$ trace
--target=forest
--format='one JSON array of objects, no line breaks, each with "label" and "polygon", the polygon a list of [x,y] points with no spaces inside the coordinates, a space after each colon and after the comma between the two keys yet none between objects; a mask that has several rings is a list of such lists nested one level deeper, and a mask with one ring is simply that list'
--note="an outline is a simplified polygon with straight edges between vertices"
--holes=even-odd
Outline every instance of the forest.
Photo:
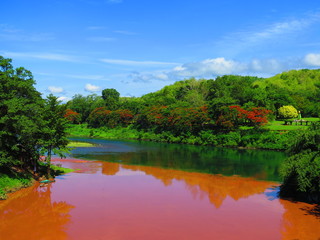
[{"label": "forest", "polygon": [[66,116],[73,125],[70,134],[97,137],[117,138],[125,132],[127,137],[135,139],[203,145],[255,148],[275,149],[279,150],[287,148],[287,139],[296,133],[289,132],[269,131],[268,126],[274,120],[280,121],[286,119],[298,120],[299,116],[304,118],[312,117],[314,121],[319,121],[320,105],[320,70],[294,70],[279,74],[273,77],[264,79],[259,77],[227,75],[208,80],[204,79],[197,80],[193,78],[176,82],[156,92],[150,93],[140,97],[121,97],[118,91],[114,89],[104,89],[100,95],[92,95],[84,96],[77,94],[66,105],[67,111]]},{"label": "forest", "polygon": [[[54,95],[49,95],[46,99],[42,99],[41,95],[34,87],[35,82],[30,71],[23,68],[12,68],[11,59],[0,58],[0,173],[7,176],[20,169],[28,169],[29,173],[41,167],[40,156],[46,153],[48,174],[50,176],[50,157],[52,153],[63,156],[68,142],[67,134],[91,137],[100,137],[104,134],[110,138],[130,138],[134,139],[203,145],[284,150],[288,148],[290,156],[284,164],[282,171],[285,186],[281,189],[283,197],[291,197],[292,193],[311,202],[319,202],[320,186],[320,130],[319,126],[320,108],[320,70],[292,70],[267,78],[231,75],[220,76],[214,79],[188,79],[176,82],[158,91],[138,97],[121,97],[116,89],[108,88],[103,90],[100,95],[91,95],[85,96],[78,94],[65,104],[60,103]],[[312,118],[314,122],[310,128],[306,126],[304,131],[272,131],[267,127],[271,121],[288,119],[302,124],[306,117]]]}]

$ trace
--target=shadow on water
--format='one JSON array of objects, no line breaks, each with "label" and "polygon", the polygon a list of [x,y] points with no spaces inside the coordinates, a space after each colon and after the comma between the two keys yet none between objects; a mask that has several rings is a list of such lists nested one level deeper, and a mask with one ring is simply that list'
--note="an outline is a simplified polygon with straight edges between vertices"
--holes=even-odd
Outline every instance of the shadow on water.
[{"label": "shadow on water", "polygon": [[250,150],[210,147],[208,146],[198,146],[174,144],[156,143],[152,142],[124,141],[115,141],[95,139],[75,139],[79,141],[85,141],[98,144],[96,147],[88,148],[77,148],[72,150],[71,157],[93,160],[99,160],[133,165],[154,166],[170,169],[177,169],[186,171],[207,173],[214,174],[222,174],[228,176],[237,175],[245,177],[253,177],[261,180],[280,181],[278,170],[280,164],[286,156],[283,152],[255,150]]},{"label": "shadow on water", "polygon": [[320,205],[317,205],[315,206],[302,208],[300,209],[306,212],[306,214],[315,216],[316,217],[320,220]]}]

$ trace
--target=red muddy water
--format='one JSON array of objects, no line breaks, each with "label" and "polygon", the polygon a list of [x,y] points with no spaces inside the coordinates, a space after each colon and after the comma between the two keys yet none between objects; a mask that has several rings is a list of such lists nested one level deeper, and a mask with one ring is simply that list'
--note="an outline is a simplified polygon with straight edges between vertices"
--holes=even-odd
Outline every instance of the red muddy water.
[{"label": "red muddy water", "polygon": [[320,240],[320,217],[313,205],[280,200],[276,196],[276,192],[273,188],[278,183],[269,182],[234,176],[230,177],[163,169],[155,167],[125,165],[114,163],[68,159],[53,161],[67,167],[78,169],[76,172],[57,178],[55,182],[43,187],[36,185],[11,194],[9,199],[0,202],[0,239],[35,240],[85,239],[96,240],[100,239],[115,240],[144,240],[172,239],[179,240],[217,239],[228,240],[274,240],[278,239],[287,240],[299,239],[304,240]]}]

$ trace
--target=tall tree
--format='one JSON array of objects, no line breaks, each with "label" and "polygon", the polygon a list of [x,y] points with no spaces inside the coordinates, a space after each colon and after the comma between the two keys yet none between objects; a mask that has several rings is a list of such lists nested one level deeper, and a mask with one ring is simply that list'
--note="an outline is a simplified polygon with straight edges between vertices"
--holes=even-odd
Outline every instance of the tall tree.
[{"label": "tall tree", "polygon": [[65,148],[67,141],[65,130],[65,122],[67,121],[64,117],[64,112],[61,105],[59,105],[56,97],[50,96],[46,101],[41,98],[41,94],[34,87],[35,82],[31,72],[21,67],[14,69],[11,64],[11,59],[6,59],[0,56],[0,172],[11,171],[17,166],[26,170],[35,169],[43,149],[45,148],[50,157],[52,151],[59,154]]},{"label": "tall tree", "polygon": [[44,103],[39,92],[37,92],[33,85],[35,82],[31,73],[31,72],[21,67],[14,69],[11,64],[11,59],[6,59],[0,56],[0,168],[5,169],[3,168],[9,169],[13,166],[18,165],[22,167],[29,167],[35,164],[39,157],[40,142],[41,136],[41,129],[43,125],[43,121],[41,117],[43,110]]},{"label": "tall tree", "polygon": [[65,152],[68,152],[67,145],[69,141],[67,138],[66,128],[69,121],[64,117],[65,113],[65,106],[60,104],[57,98],[51,94],[50,94],[45,101],[45,110],[43,115],[43,119],[45,122],[44,128],[42,130],[43,135],[42,136],[42,140],[43,140],[42,144],[43,152],[47,152],[47,173],[50,177],[50,173],[51,157],[52,153],[59,155],[61,157],[63,157]]},{"label": "tall tree", "polygon": [[102,92],[102,98],[104,99],[106,106],[109,110],[115,110],[117,109],[119,105],[120,93],[116,90],[112,88],[110,89],[104,89]]}]

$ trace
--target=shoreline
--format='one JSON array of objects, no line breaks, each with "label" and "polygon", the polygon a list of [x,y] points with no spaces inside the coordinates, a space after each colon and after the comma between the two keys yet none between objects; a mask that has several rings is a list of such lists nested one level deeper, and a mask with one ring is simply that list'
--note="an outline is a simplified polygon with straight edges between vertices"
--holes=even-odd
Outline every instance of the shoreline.
[{"label": "shoreline", "polygon": [[[0,172],[0,185],[4,189],[0,189],[0,201],[2,201],[8,199],[10,194],[18,191],[25,188],[33,186],[35,184],[40,182],[40,180],[43,180],[42,177],[39,177],[27,171],[21,173],[21,174],[25,174],[24,178],[23,175],[19,175],[19,177],[13,177],[6,174],[1,174]],[[61,175],[63,175],[74,171],[74,169],[71,169],[65,168],[53,164],[52,163],[51,170],[54,174],[54,177]]]},{"label": "shoreline", "polygon": [[236,131],[224,132],[222,131],[218,132],[211,129],[203,130],[195,134],[187,134],[181,133],[179,136],[167,131],[156,133],[152,131],[144,131],[138,130],[129,126],[127,127],[118,127],[109,129],[105,127],[99,128],[88,128],[87,124],[70,124],[67,130],[69,139],[73,137],[78,138],[104,139],[117,140],[128,140],[145,141],[193,145],[204,146],[222,147],[244,149],[266,150],[283,151],[287,149],[291,139],[293,139],[298,132],[292,130],[284,133],[279,131],[274,131],[263,129],[240,129]]}]

